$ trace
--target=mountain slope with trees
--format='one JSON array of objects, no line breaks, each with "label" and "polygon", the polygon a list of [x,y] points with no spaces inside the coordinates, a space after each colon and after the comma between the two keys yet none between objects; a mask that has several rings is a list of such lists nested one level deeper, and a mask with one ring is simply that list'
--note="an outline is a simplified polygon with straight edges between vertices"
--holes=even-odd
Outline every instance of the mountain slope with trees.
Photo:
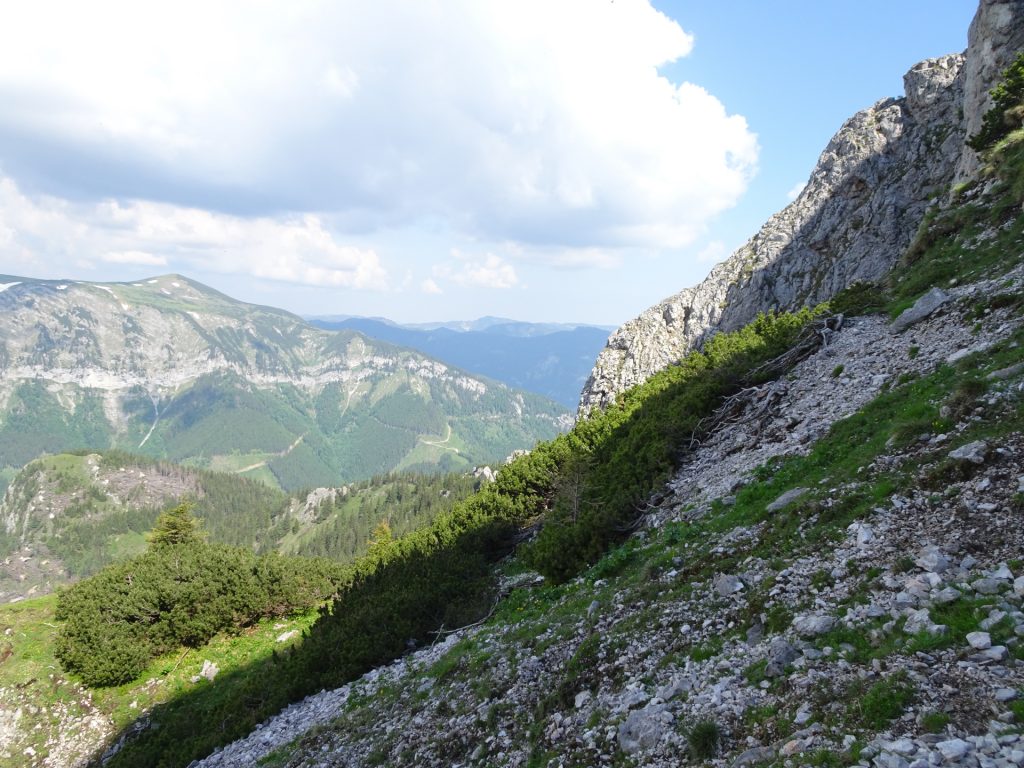
[{"label": "mountain slope with trees", "polygon": [[395,470],[452,471],[499,460],[567,427],[567,411],[551,401],[460,370],[417,353],[349,331],[325,332],[286,312],[239,302],[183,277],[170,275],[135,283],[103,284],[0,276],[5,288],[0,294],[0,466],[8,479],[23,465],[45,453],[114,448],[201,467],[244,474],[288,490],[335,485]]}]

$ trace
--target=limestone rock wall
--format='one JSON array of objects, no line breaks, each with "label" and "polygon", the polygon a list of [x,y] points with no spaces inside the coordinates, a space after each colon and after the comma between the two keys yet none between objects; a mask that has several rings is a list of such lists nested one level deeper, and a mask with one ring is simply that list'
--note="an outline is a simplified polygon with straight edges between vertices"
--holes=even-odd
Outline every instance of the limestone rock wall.
[{"label": "limestone rock wall", "polygon": [[922,61],[904,76],[905,96],[880,101],[850,118],[826,146],[802,193],[788,206],[770,218],[757,234],[725,261],[715,267],[704,281],[662,301],[612,333],[581,394],[580,413],[609,404],[617,395],[679,359],[713,333],[741,328],[763,310],[791,310],[826,300],[854,282],[881,278],[894,264],[912,240],[930,202],[945,191],[962,175],[976,170],[977,160],[963,142],[978,127],[986,105],[987,93],[1019,48],[1024,47],[1024,2],[982,1],[971,27],[967,52]]}]

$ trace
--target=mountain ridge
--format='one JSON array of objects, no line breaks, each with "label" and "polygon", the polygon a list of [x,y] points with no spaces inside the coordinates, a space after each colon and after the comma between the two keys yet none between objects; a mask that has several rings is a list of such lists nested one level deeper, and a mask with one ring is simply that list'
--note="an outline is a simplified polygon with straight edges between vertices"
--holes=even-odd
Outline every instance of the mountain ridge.
[{"label": "mountain ridge", "polygon": [[547,326],[517,323],[496,323],[479,330],[458,330],[442,325],[430,328],[408,327],[368,318],[352,318],[341,321],[311,320],[315,326],[330,330],[356,330],[368,336],[415,349],[464,369],[474,371],[520,389],[536,392],[573,408],[593,360],[608,336],[603,329],[580,326],[571,329],[545,330]]},{"label": "mountain ridge", "polygon": [[240,302],[187,278],[172,275],[124,283],[101,283],[4,277],[6,288],[0,295],[0,467],[17,468],[44,452],[113,447],[220,468],[227,464],[265,466],[264,478],[288,488],[330,485],[414,465],[455,469],[495,461],[567,426],[566,414],[554,403],[449,365],[420,353],[350,331],[325,332],[287,311]]},{"label": "mountain ridge", "polygon": [[904,77],[904,97],[884,99],[851,117],[826,146],[799,197],[768,220],[756,234],[698,284],[661,301],[612,333],[579,397],[579,414],[612,403],[618,394],[678,360],[717,331],[733,330],[752,320],[760,311],[789,310],[823,301],[855,283],[879,280],[911,243],[929,208],[941,201],[979,165],[975,153],[963,143],[977,129],[988,101],[988,91],[1024,43],[1021,3],[983,0],[969,31],[967,51],[926,60],[912,67]]}]

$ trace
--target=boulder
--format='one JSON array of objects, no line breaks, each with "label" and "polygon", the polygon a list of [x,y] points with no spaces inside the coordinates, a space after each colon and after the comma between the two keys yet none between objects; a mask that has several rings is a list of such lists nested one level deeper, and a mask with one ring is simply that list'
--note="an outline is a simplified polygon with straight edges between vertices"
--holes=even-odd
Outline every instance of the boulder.
[{"label": "boulder", "polygon": [[950,295],[938,287],[934,287],[916,301],[914,305],[903,312],[893,322],[892,327],[896,332],[900,332],[925,319],[950,300]]},{"label": "boulder", "polygon": [[799,635],[806,638],[813,638],[825,634],[833,629],[837,623],[836,618],[822,615],[805,615],[796,617],[792,624],[793,630]]},{"label": "boulder", "polygon": [[980,464],[984,463],[987,457],[989,448],[988,444],[980,440],[974,441],[949,452],[948,458],[961,461],[967,461],[976,464]]},{"label": "boulder", "polygon": [[773,513],[779,511],[802,497],[810,491],[806,488],[794,488],[784,493],[772,502],[766,506],[766,512]]},{"label": "boulder", "polygon": [[617,735],[619,746],[625,754],[632,755],[638,752],[651,750],[658,744],[665,730],[664,715],[667,711],[667,706],[663,704],[650,706],[631,712],[627,719],[619,726]]}]

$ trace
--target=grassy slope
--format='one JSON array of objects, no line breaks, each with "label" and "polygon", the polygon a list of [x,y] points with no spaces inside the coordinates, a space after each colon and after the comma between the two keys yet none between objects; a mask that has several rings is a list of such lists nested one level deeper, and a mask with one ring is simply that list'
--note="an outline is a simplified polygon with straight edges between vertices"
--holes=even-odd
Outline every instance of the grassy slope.
[{"label": "grassy slope", "polygon": [[[282,652],[299,641],[295,637],[283,643],[276,642],[276,638],[295,629],[300,634],[316,619],[316,611],[288,619],[266,620],[237,636],[220,635],[202,649],[177,651],[154,661],[137,681],[127,685],[88,692],[63,673],[52,652],[53,618],[56,596],[47,596],[0,607],[0,655],[12,654],[0,666],[0,702],[5,710],[23,712],[17,742],[0,746],[0,765],[4,768],[23,768],[30,764],[41,764],[52,748],[51,737],[61,731],[89,733],[88,719],[98,717],[112,724],[110,732],[115,733],[127,727],[156,704],[185,696],[199,688],[212,686],[205,678],[193,683],[190,678],[199,674],[206,659],[227,672],[266,658],[274,651]],[[213,683],[227,691],[229,674]],[[36,758],[27,762],[26,747],[35,750]]]}]

